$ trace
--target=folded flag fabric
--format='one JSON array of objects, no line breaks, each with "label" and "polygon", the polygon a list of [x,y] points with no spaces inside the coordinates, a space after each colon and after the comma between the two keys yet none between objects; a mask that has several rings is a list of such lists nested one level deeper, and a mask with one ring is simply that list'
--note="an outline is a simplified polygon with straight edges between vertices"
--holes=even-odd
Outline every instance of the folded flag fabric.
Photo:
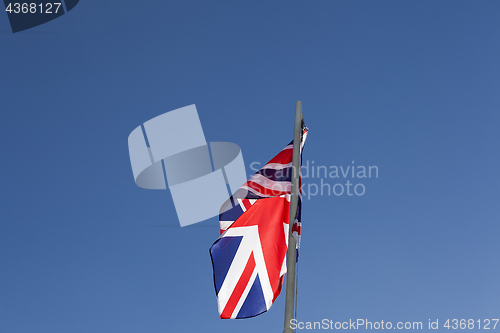
[{"label": "folded flag fabric", "polygon": [[[267,311],[280,293],[286,268],[286,255],[288,244],[292,168],[293,141],[277,155],[259,170],[222,205],[219,217],[221,234],[210,249],[220,318],[249,318]],[[292,234],[297,241],[297,249],[300,245],[301,223],[301,183],[299,175],[299,195],[298,208],[292,230]],[[300,154],[304,145],[308,130],[305,126],[301,134]]]}]

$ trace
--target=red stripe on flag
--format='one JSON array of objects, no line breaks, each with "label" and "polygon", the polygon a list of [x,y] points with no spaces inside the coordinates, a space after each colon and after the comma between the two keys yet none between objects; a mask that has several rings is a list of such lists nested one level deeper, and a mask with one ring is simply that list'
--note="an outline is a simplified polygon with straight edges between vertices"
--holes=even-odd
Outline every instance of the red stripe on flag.
[{"label": "red stripe on flag", "polygon": [[223,319],[230,319],[232,314],[238,303],[247,285],[256,266],[254,256],[252,252],[246,265],[244,270],[231,295],[223,311],[220,316]]},{"label": "red stripe on flag", "polygon": [[242,199],[242,203],[244,206],[246,210],[247,210],[252,206],[249,200],[250,199]]},{"label": "red stripe on flag", "polygon": [[[260,185],[260,184],[251,181],[247,181],[244,185],[245,185],[255,190],[259,193],[263,195],[276,196],[284,195],[285,194],[290,193],[290,191],[282,191],[277,188],[273,190],[274,189],[269,189]],[[276,186],[279,187],[283,187],[281,186]]]},{"label": "red stripe on flag", "polygon": [[287,149],[283,150],[279,153],[272,159],[266,164],[268,164],[272,163],[287,164],[291,162],[292,162],[293,150],[294,149]]}]

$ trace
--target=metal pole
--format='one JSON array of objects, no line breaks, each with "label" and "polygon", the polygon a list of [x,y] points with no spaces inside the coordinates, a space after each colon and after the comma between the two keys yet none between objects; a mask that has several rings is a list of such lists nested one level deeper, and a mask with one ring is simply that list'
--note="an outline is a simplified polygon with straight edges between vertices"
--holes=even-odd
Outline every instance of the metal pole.
[{"label": "metal pole", "polygon": [[295,239],[292,235],[292,229],[295,219],[298,206],[298,201],[300,157],[300,144],[302,125],[302,103],[297,100],[295,110],[295,117],[294,134],[292,168],[291,193],[289,228],[289,237],[287,257],[286,291],[285,308],[285,320],[283,333],[291,333],[295,332],[290,327],[290,323],[294,316],[295,286],[295,275],[296,253],[296,243]]}]

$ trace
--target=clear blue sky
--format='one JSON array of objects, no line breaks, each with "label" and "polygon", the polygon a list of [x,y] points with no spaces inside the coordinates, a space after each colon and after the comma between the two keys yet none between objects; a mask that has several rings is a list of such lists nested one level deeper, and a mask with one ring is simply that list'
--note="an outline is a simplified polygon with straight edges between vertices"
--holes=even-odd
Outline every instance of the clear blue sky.
[{"label": "clear blue sky", "polygon": [[[144,190],[135,185],[128,155],[127,137],[136,126],[160,114],[192,103],[197,106],[207,141],[229,141],[240,145],[249,175],[251,162],[266,162],[291,140],[295,100],[303,101],[305,121],[310,129],[303,160],[326,166],[378,166],[378,178],[323,179],[327,184],[363,183],[367,191],[361,196],[318,195],[304,201],[298,296],[298,319],[304,321],[366,319],[373,321],[422,321],[425,328],[429,320],[495,318],[500,318],[500,161],[499,150],[500,128],[500,1],[133,1],[109,2],[82,0],[70,13],[38,27],[12,35],[6,14],[0,14],[0,147],[2,184],[0,194],[0,333],[193,332],[282,332],[285,297],[282,292],[269,312],[250,320],[219,320],[208,249],[219,234],[216,217],[191,227],[180,228],[169,191]],[[320,178],[306,178],[304,184],[320,184]]]}]

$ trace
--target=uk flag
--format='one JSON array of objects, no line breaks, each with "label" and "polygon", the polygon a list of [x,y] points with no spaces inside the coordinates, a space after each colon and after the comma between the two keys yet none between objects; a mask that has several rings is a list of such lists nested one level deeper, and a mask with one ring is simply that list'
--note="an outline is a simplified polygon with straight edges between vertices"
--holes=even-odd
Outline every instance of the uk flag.
[{"label": "uk flag", "polygon": [[[288,243],[293,143],[292,142],[247,181],[234,195],[223,204],[219,215],[221,235],[214,243],[210,249],[214,275],[214,280],[220,317],[224,319],[253,317],[267,311],[280,293],[286,268],[286,256]],[[291,235],[297,240],[297,249],[300,243],[301,224],[300,220],[301,204],[301,191],[299,190],[299,205]],[[300,152],[301,153],[308,131],[304,126],[301,137]],[[299,177],[299,189],[301,183]]]}]

